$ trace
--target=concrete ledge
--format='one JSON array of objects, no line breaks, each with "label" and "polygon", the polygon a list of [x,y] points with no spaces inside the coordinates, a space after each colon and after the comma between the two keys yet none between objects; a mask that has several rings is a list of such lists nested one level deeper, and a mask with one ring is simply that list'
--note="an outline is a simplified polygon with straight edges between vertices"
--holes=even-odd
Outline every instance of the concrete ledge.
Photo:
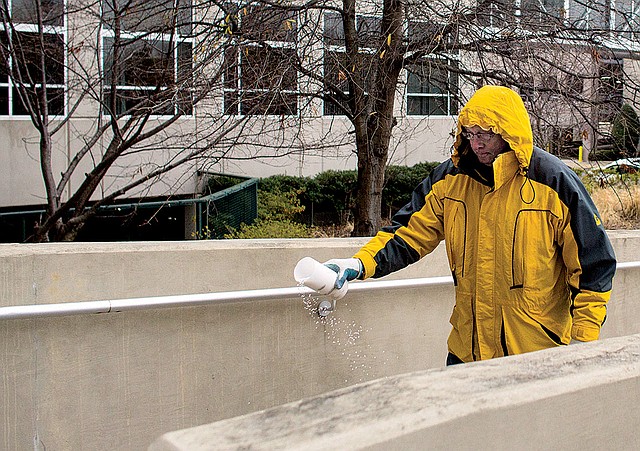
[{"label": "concrete ledge", "polygon": [[[454,303],[452,286],[368,292],[352,292],[339,302],[336,311],[324,320],[306,308],[302,298],[170,309],[143,310],[45,318],[0,320],[0,450],[19,450],[37,448],[133,450],[143,449],[163,434],[259,411],[369,381],[443,366],[451,311]],[[352,255],[366,239],[250,240],[124,243],[55,243],[39,245],[0,245],[0,306],[38,305],[68,302],[289,287],[294,285],[292,274],[296,261],[307,255],[322,260]],[[618,271],[601,338],[640,334],[640,269]],[[429,257],[389,277],[398,279],[450,275],[443,243]],[[610,232],[619,262],[640,261],[640,231]],[[558,421],[557,412],[549,418]]]},{"label": "concrete ledge", "polygon": [[244,449],[268,450],[281,449],[327,450],[332,449],[519,449],[640,449],[640,438],[637,433],[640,421],[640,334],[624,337],[448,368],[411,373],[375,380],[262,411],[201,426],[165,434],[150,446],[151,451],[183,450]]}]

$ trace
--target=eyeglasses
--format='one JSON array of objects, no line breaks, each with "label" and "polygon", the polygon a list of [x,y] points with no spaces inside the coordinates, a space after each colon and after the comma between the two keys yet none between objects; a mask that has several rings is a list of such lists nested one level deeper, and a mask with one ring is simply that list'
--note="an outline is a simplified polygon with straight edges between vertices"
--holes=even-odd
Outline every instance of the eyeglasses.
[{"label": "eyeglasses", "polygon": [[483,143],[488,143],[496,134],[490,131],[486,132],[485,131],[481,132],[477,132],[475,133],[467,131],[462,131],[461,136],[470,141],[474,138]]}]

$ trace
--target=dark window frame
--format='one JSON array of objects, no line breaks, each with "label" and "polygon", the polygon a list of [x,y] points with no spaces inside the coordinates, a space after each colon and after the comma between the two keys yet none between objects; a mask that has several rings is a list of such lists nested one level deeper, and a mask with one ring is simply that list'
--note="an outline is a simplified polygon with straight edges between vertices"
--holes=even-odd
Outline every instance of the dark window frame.
[{"label": "dark window frame", "polygon": [[437,117],[456,116],[459,111],[459,78],[458,73],[447,68],[458,64],[457,59],[449,57],[445,58],[429,57],[418,63],[406,67],[407,83],[405,92],[406,108],[406,115],[412,117]]},{"label": "dark window frame", "polygon": [[[149,113],[153,116],[172,116],[178,114],[189,116],[193,115],[193,100],[190,82],[192,78],[193,68],[192,5],[192,0],[178,0],[178,10],[173,9],[174,2],[170,0],[154,0],[150,15],[147,10],[142,10],[140,18],[136,16],[135,12],[126,18],[119,43],[119,51],[122,57],[121,70],[117,75],[116,92],[112,93],[111,89],[113,60],[113,47],[115,43],[115,34],[110,25],[113,15],[110,7],[104,8],[109,2],[103,2],[103,19],[105,23],[101,38],[101,54],[103,68],[104,91],[103,96],[104,114],[110,115],[108,108],[115,94],[115,116],[127,115],[139,106],[145,114]],[[171,27],[157,20],[158,16],[162,18],[171,17],[175,26]],[[158,91],[163,92],[170,89],[171,97],[158,96]],[[132,6],[147,5],[146,0],[137,0]],[[171,8],[171,14],[167,15],[167,8]]]},{"label": "dark window frame", "polygon": [[296,48],[298,36],[298,18],[296,12],[280,10],[264,5],[252,4],[232,15],[234,26],[243,37],[242,41],[234,41],[225,50],[223,66],[223,109],[225,115],[252,116],[298,116],[300,112],[298,101],[300,94],[299,74],[290,61],[296,57]]},{"label": "dark window frame", "polygon": [[[341,77],[340,73],[347,71],[346,64],[341,62],[346,58],[342,17],[338,13],[324,12],[323,17],[323,38],[324,46],[323,65],[325,82],[343,86],[343,94],[348,95],[348,81],[346,76]],[[359,56],[364,60],[373,59],[381,34],[381,17],[363,14],[356,16],[356,27],[360,49]],[[329,98],[325,95],[323,103],[323,116],[344,116],[344,110],[349,108],[347,104],[340,105],[341,101]],[[360,64],[361,70],[360,76],[364,83],[365,96],[368,96],[372,75],[368,69],[372,66],[365,62]],[[328,92],[327,87],[324,92]]]},{"label": "dark window frame", "polygon": [[[8,30],[0,26],[4,50],[9,43],[20,50],[37,58],[44,52],[47,79],[43,87],[41,69],[39,64],[15,60],[9,56],[3,62],[4,70],[0,71],[0,118],[17,117],[29,117],[29,112],[20,95],[28,95],[34,104],[42,91],[46,88],[48,114],[52,116],[63,116],[66,111],[66,36],[64,10],[65,0],[49,0],[43,4],[45,11],[44,26],[41,31],[35,21],[35,15],[27,8],[35,0],[14,0],[11,5],[11,15],[12,27]],[[20,89],[18,82],[9,75],[11,68],[14,72],[20,70],[26,92]],[[44,35],[45,49],[33,48],[40,42],[40,33]]]}]

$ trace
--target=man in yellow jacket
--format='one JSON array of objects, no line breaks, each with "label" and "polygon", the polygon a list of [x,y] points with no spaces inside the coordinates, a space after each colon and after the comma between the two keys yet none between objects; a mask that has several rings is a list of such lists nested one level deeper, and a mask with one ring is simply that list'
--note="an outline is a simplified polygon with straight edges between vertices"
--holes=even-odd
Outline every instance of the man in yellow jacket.
[{"label": "man in yellow jacket", "polygon": [[391,225],[384,228],[351,258],[330,260],[324,264],[339,273],[336,288],[356,278],[381,277],[412,264],[428,254],[444,239],[449,263],[455,286],[456,302],[450,320],[452,328],[448,341],[448,364],[495,358],[569,344],[572,340],[589,341],[597,339],[604,320],[616,264],[614,253],[595,206],[578,177],[556,157],[534,146],[529,116],[519,95],[506,87],[486,86],[477,91],[459,113],[453,156],[437,167],[414,191],[410,202],[395,215]]}]

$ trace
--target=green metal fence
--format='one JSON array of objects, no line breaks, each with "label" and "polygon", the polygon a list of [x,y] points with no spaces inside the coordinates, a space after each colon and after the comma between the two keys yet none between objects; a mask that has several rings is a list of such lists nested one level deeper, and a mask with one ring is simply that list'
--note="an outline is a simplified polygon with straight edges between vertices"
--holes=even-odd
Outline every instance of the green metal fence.
[{"label": "green metal fence", "polygon": [[196,224],[198,235],[202,237],[221,238],[232,229],[238,228],[242,223],[251,224],[257,217],[258,179],[250,179],[231,187],[198,199],[198,215],[199,219]]},{"label": "green metal fence", "polygon": [[[194,238],[221,238],[232,229],[238,228],[242,223],[251,224],[257,217],[257,197],[258,179],[248,179],[229,188],[198,198],[180,199],[174,198],[163,200],[150,201],[140,200],[136,202],[121,203],[100,207],[97,215],[89,221],[77,239],[81,241],[176,240]],[[33,231],[33,224],[42,220],[45,213],[44,207],[30,210],[0,211],[0,242],[23,242],[28,240]],[[186,228],[186,223],[195,220],[195,237]]]}]

